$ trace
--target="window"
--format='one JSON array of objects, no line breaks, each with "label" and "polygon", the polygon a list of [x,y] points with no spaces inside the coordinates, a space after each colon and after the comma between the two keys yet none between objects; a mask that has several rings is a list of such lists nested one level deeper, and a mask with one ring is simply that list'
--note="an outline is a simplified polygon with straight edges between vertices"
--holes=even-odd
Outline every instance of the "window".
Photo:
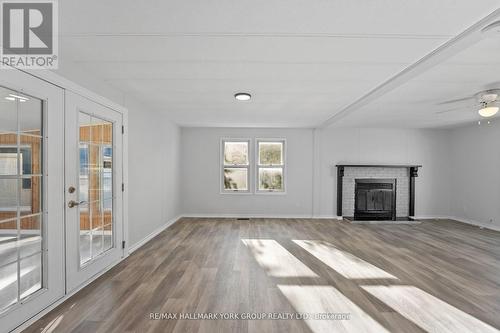
[{"label": "window", "polygon": [[257,141],[257,192],[285,192],[285,140],[265,140],[261,139]]},{"label": "window", "polygon": [[223,192],[249,192],[249,140],[245,139],[236,140],[232,139],[230,140],[222,140],[222,176],[223,180],[222,187]]}]

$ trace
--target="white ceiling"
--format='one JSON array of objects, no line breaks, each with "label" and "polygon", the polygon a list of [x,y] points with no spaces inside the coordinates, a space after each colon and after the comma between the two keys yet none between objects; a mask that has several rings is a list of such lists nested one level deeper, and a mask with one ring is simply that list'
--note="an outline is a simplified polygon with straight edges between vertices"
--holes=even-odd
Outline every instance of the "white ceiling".
[{"label": "white ceiling", "polygon": [[[184,126],[291,126],[295,127],[318,126],[350,104],[489,14],[500,6],[499,0],[461,1],[457,0],[413,1],[378,0],[310,1],[237,1],[233,0],[201,1],[155,1],[141,2],[134,0],[109,1],[95,0],[88,1],[66,0],[59,2],[62,56],[67,57],[66,61],[103,80],[115,88],[160,112],[167,112],[172,120]],[[431,107],[436,100],[446,100],[473,94],[484,86],[500,79],[493,76],[492,65],[499,74],[499,39],[478,44],[474,49],[465,51],[382,97],[342,118],[337,124],[348,126],[401,126],[424,127],[449,125],[450,119],[436,118]],[[232,95],[238,91],[249,92],[254,96],[250,102],[237,102]],[[457,122],[463,121],[459,112],[446,113]],[[424,101],[427,114],[414,114]],[[401,109],[401,103],[414,106]]]},{"label": "white ceiling", "polygon": [[[417,128],[450,127],[467,123],[475,123],[481,119],[477,112],[479,109],[475,94],[490,89],[500,89],[500,36],[493,38],[484,38],[471,46],[457,53],[435,66],[420,73],[412,79],[380,97],[351,112],[346,116],[335,121],[335,126],[344,126],[357,127],[361,122],[364,126],[373,127],[400,127]],[[451,102],[454,100],[472,97],[467,100]]]}]

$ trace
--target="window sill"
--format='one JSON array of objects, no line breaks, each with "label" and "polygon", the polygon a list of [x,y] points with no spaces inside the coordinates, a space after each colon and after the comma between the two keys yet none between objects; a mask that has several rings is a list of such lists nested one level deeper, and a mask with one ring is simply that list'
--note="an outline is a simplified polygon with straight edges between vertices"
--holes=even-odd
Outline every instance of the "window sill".
[{"label": "window sill", "polygon": [[251,195],[254,193],[247,191],[221,191],[220,194],[223,195]]},{"label": "window sill", "polygon": [[287,192],[285,191],[256,191],[255,195],[287,195]]}]

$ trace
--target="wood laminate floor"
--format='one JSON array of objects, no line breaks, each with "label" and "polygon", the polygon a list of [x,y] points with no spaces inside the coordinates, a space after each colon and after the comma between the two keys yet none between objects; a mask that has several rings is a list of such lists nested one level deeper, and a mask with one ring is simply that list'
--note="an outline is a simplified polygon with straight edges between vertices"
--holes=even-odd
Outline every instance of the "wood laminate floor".
[{"label": "wood laminate floor", "polygon": [[[253,219],[247,222],[230,219],[190,219],[184,218],[170,227],[118,265],[28,328],[26,332],[209,332],[473,332],[497,332],[500,326],[500,232],[485,230],[452,221],[426,221],[418,225],[354,225],[344,221],[299,219]],[[284,317],[290,313],[303,316],[305,320],[196,320],[150,319],[152,313],[174,316],[189,313],[226,313],[241,316],[246,314]],[[338,313],[341,320],[318,320],[314,315]]]}]

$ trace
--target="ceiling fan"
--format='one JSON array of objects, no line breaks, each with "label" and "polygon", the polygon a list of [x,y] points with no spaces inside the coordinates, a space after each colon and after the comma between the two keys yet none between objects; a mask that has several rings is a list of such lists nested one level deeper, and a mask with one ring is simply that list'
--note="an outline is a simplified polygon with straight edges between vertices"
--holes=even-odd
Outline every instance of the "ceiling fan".
[{"label": "ceiling fan", "polygon": [[472,111],[476,111],[481,117],[486,118],[492,117],[498,113],[500,109],[500,89],[492,89],[476,93],[475,95],[463,98],[451,100],[439,103],[436,105],[444,105],[462,103],[470,101],[464,105],[456,107],[451,109],[440,111],[434,112],[437,114],[442,114],[444,113],[461,111],[467,109]]}]

